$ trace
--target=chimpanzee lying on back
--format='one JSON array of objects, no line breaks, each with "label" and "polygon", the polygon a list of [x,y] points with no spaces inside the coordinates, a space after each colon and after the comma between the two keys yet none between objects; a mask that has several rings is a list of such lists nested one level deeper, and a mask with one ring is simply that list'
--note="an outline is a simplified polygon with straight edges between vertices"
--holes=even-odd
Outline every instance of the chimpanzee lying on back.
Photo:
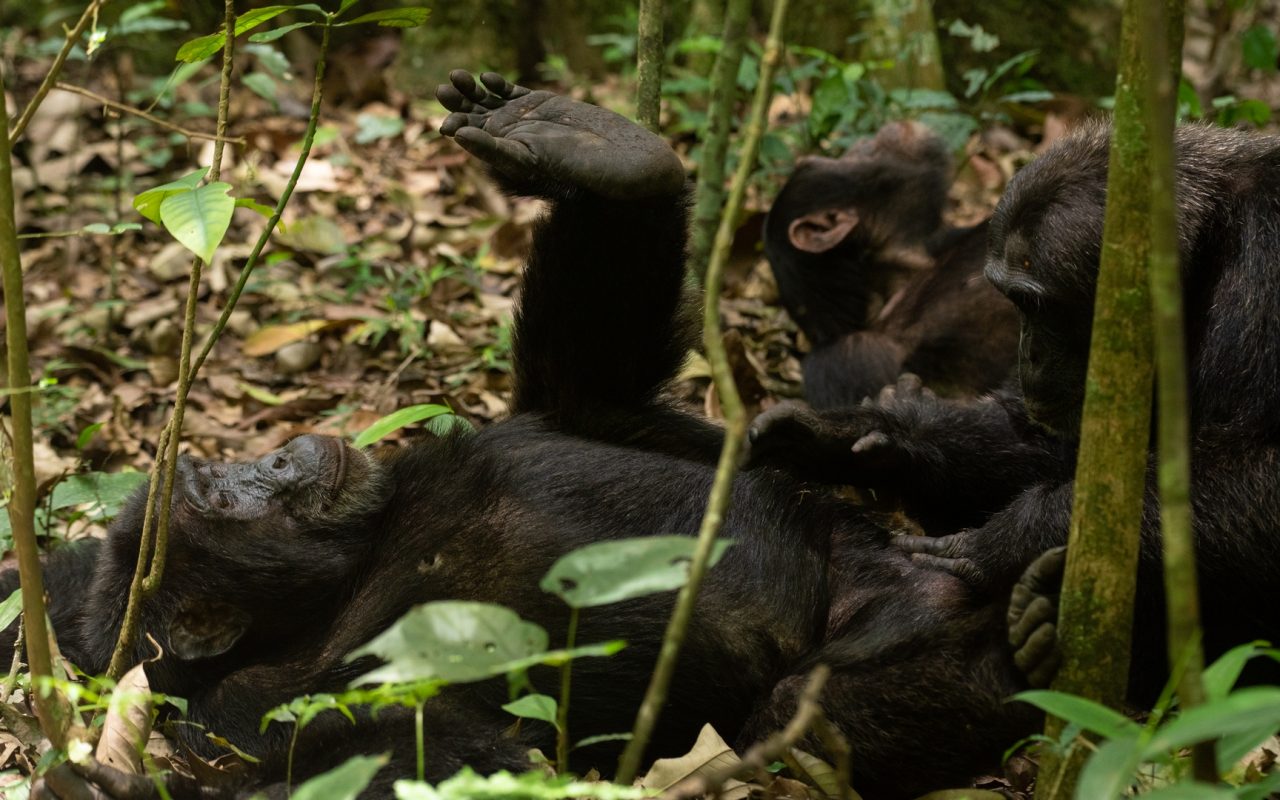
[{"label": "chimpanzee lying on back", "polygon": [[[917,564],[941,566],[980,590],[1003,596],[1010,579],[1046,548],[1066,543],[1106,195],[1109,129],[1095,125],[1060,142],[1015,177],[992,218],[987,276],[1021,313],[1020,394],[1002,393],[977,404],[950,403],[905,386],[884,405],[822,415],[790,409],[764,415],[753,427],[753,455],[758,461],[804,470],[811,478],[871,487],[901,497],[908,510],[924,510],[955,534],[939,538],[903,537],[896,542],[916,554]],[[1252,639],[1280,641],[1280,617],[1275,612],[1276,583],[1280,576],[1280,257],[1280,138],[1196,125],[1177,130],[1177,192],[1191,399],[1192,495],[1207,656]],[[1153,462],[1149,474],[1140,566],[1133,680],[1135,699],[1146,700],[1164,681],[1166,657],[1158,509]]]},{"label": "chimpanzee lying on back", "polygon": [[[166,652],[148,671],[153,689],[189,699],[188,722],[176,732],[199,755],[219,752],[204,734],[212,731],[265,760],[252,776],[253,787],[281,780],[291,731],[277,724],[258,734],[262,713],[301,694],[340,691],[371,666],[343,659],[418,603],[444,598],[505,603],[563,643],[568,609],[537,585],[555,558],[582,545],[604,539],[696,531],[712,480],[721,432],[661,399],[689,344],[683,293],[686,193],[681,164],[660,139],[612,112],[484,75],[482,87],[460,70],[437,95],[453,113],[441,129],[490,165],[507,189],[547,198],[550,211],[536,231],[516,327],[514,415],[476,434],[425,441],[376,461],[332,439],[304,437],[250,465],[181,462],[165,586],[145,607],[143,627]],[[706,721],[735,743],[747,744],[780,727],[792,714],[803,677],[818,662],[832,666],[823,706],[852,743],[856,786],[874,798],[902,797],[966,779],[1029,728],[1035,714],[1004,699],[1021,684],[1005,642],[1008,595],[977,605],[955,576],[915,565],[862,511],[804,487],[784,472],[761,470],[737,479],[723,534],[736,542],[707,578],[649,756],[682,753]],[[629,730],[654,662],[674,598],[668,592],[583,613],[577,642],[625,637],[630,645],[618,656],[575,663],[570,727],[581,736]],[[54,616],[65,652],[89,673],[103,671],[121,616],[144,500],[139,494],[116,522],[96,559],[48,564]],[[553,752],[554,731],[527,719],[513,735],[502,681],[451,688],[426,706],[427,778],[440,780],[466,763],[482,771],[526,768],[528,747]],[[412,714],[388,709],[353,726],[339,715],[321,715],[300,734],[294,779],[326,769],[353,753],[392,751],[394,760],[372,792],[387,795],[390,778],[413,773]],[[576,750],[573,768],[611,768],[618,748],[607,743]],[[200,791],[174,776],[170,788],[181,796]],[[78,584],[91,569],[94,587],[87,597]],[[97,770],[100,784],[120,775]]]},{"label": "chimpanzee lying on back", "polygon": [[851,408],[907,371],[919,375],[929,387],[943,394],[971,395],[993,390],[1007,379],[1016,359],[1017,321],[1015,308],[982,278],[988,222],[965,228],[950,228],[942,220],[950,174],[950,159],[944,143],[920,123],[897,122],[884,126],[874,138],[859,143],[840,159],[814,158],[802,160],[775,200],[765,225],[765,250],[777,281],[782,303],[809,339],[812,349],[803,362],[806,400],[816,409]]}]

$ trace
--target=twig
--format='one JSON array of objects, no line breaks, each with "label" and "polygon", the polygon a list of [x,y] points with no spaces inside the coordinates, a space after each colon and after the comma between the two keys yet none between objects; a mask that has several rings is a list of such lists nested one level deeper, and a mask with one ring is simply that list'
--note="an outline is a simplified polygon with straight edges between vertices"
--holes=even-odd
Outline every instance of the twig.
[{"label": "twig", "polygon": [[189,138],[241,145],[246,143],[244,137],[228,137],[191,130],[160,118],[141,109],[113,100],[81,87],[59,81],[55,84],[55,88],[83,96],[112,109],[141,118],[157,126],[173,131]]},{"label": "twig", "polygon": [[685,800],[719,792],[728,781],[742,778],[764,768],[790,750],[815,724],[825,720],[818,700],[831,672],[826,665],[818,665],[811,673],[798,701],[795,713],[784,728],[748,749],[738,761],[710,773],[685,780],[670,789],[662,796],[662,800]]},{"label": "twig", "polygon": [[[189,369],[203,262],[198,256],[193,261],[185,310],[178,379],[173,412],[159,438],[157,457],[151,472],[138,553],[123,622],[108,669],[109,676],[117,681],[132,664],[131,654],[135,647],[142,602],[158,590],[164,571],[179,445],[187,397],[193,375]],[[220,174],[227,120],[234,49],[234,35],[226,39],[221,75],[215,150],[209,180],[217,180]],[[234,31],[235,9],[233,0],[225,0],[225,23],[227,31]],[[158,491],[160,504],[158,517],[153,532],[152,525]]]},{"label": "twig", "polygon": [[22,665],[21,656],[24,644],[24,622],[20,616],[18,629],[14,643],[13,654],[10,669],[0,689],[0,703],[7,702],[15,685],[18,672]]},{"label": "twig", "polygon": [[[15,548],[18,558],[23,610],[27,628],[27,653],[32,680],[52,674],[42,573],[34,526],[35,490],[31,393],[18,391],[8,396],[12,431],[12,486],[7,509]],[[7,385],[15,390],[31,386],[23,278],[16,232],[10,139],[0,135],[0,268],[3,272],[4,303],[6,316]],[[58,748],[63,745],[66,715],[61,696],[56,692],[46,697],[36,693],[33,703],[42,731]],[[4,76],[0,69],[0,131],[8,129],[7,111],[3,108]]]},{"label": "twig", "polygon": [[630,740],[621,758],[616,778],[619,783],[628,784],[634,780],[666,696],[693,610],[728,503],[747,422],[723,344],[719,311],[719,298],[737,217],[742,206],[750,176],[757,158],[772,90],[774,75],[781,57],[783,31],[789,0],[776,0],[744,145],[707,270],[704,312],[704,345],[725,418],[725,436],[707,507],[700,528],[687,582],[680,590],[647,691],[639,709]]},{"label": "twig", "polygon": [[35,113],[55,83],[69,54],[84,31],[97,16],[98,11],[104,0],[91,0],[75,26],[67,33],[63,46],[36,92],[24,109],[9,135],[8,144],[11,146],[17,142],[29,124]]}]

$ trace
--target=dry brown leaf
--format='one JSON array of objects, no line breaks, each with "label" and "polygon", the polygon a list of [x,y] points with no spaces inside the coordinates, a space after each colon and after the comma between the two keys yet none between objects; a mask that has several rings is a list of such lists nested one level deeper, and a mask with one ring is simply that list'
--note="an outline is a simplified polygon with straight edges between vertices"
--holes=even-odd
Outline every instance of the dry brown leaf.
[{"label": "dry brown leaf", "polygon": [[[644,788],[664,791],[685,780],[717,772],[741,762],[739,756],[719,735],[709,723],[702,728],[692,749],[686,754],[677,758],[656,760],[640,783]],[[749,794],[749,786],[741,781],[727,781],[719,796],[727,799],[746,798]]]},{"label": "dry brown leaf", "polygon": [[139,664],[128,671],[119,682],[112,694],[95,754],[98,761],[128,774],[142,774],[141,753],[151,732],[152,698],[143,663]]},{"label": "dry brown leaf", "polygon": [[246,339],[241,348],[244,354],[251,357],[259,357],[272,354],[286,345],[304,339],[312,334],[340,324],[337,320],[308,320],[295,323],[264,326]]}]

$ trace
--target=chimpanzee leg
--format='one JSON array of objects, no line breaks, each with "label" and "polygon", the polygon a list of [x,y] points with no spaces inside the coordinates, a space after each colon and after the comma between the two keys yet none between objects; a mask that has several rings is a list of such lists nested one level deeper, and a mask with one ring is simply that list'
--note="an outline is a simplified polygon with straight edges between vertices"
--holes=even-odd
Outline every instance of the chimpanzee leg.
[{"label": "chimpanzee leg", "polygon": [[468,73],[451,72],[452,86],[440,86],[436,96],[453,112],[440,129],[491,166],[499,181],[512,192],[540,196],[550,201],[549,213],[536,229],[515,330],[515,412],[542,412],[568,432],[615,440],[626,433],[610,410],[626,411],[633,427],[636,412],[650,407],[680,365],[690,343],[683,277],[688,195],[679,159],[661,139],[613,112],[546,92],[515,87],[493,73],[484,74],[479,85]]}]

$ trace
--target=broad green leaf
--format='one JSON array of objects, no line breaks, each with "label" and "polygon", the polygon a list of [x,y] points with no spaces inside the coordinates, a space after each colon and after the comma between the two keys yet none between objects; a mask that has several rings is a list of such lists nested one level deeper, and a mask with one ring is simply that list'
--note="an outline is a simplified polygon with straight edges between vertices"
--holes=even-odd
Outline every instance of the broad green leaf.
[{"label": "broad green leaf", "polygon": [[78,435],[75,445],[77,449],[82,450],[89,444],[100,429],[104,426],[105,422],[96,422],[85,427]]},{"label": "broad green leaf", "polygon": [[276,100],[276,81],[264,72],[252,72],[242,77],[242,83],[253,92],[263,98],[274,103]]},{"label": "broad green leaf", "polygon": [[1216,700],[1226,697],[1234,686],[1247,662],[1253,658],[1263,653],[1266,646],[1265,642],[1252,642],[1235,647],[1220,656],[1202,671],[1202,681],[1206,695],[1209,700]]},{"label": "broad green leaf", "polygon": [[1134,781],[1134,774],[1141,761],[1137,734],[1113,739],[1102,744],[1091,756],[1081,772],[1075,797],[1090,800],[1118,800]]},{"label": "broad green leaf", "polygon": [[429,9],[417,7],[389,9],[367,13],[348,21],[338,24],[344,26],[374,22],[381,26],[398,27],[416,27],[425,23],[430,13]]},{"label": "broad green leaf", "polygon": [[356,437],[353,446],[357,448],[365,447],[380,440],[392,432],[417,422],[452,413],[452,409],[447,406],[435,404],[420,404],[400,409],[377,420]]},{"label": "broad green leaf", "polygon": [[362,113],[357,116],[357,132],[354,138],[357,144],[368,144],[377,140],[391,138],[402,133],[405,126],[404,121],[400,116],[386,115],[379,115],[368,113]]},{"label": "broad green leaf", "polygon": [[538,665],[558,667],[574,659],[588,657],[610,657],[625,648],[626,644],[623,640],[613,640],[604,643],[574,647],[570,649],[561,649],[533,654],[527,657],[511,662],[507,666],[507,671],[523,670]]},{"label": "broad green leaf", "polygon": [[541,694],[528,694],[512,702],[503,705],[502,709],[517,717],[532,719],[546,722],[559,729],[557,718],[557,702],[554,698]]},{"label": "broad green leaf", "polygon": [[511,609],[492,604],[466,601],[439,601],[420,605],[412,609],[389,628],[367,644],[348,655],[349,661],[369,654],[384,659],[384,665],[358,678],[354,684],[440,679],[451,682],[470,682],[505,674],[511,666],[547,649],[548,635],[540,626],[522,619]]},{"label": "broad green leaf", "polygon": [[361,0],[342,0],[337,14],[340,15]]},{"label": "broad green leaf", "polygon": [[1053,715],[1110,739],[1137,735],[1140,727],[1121,714],[1096,702],[1074,695],[1047,690],[1031,690],[1015,694],[1012,699],[1029,703]]},{"label": "broad green leaf", "polygon": [[293,790],[290,800],[354,800],[368,785],[379,770],[386,765],[389,759],[387,755],[354,756],[336,768],[308,780]]},{"label": "broad green leaf", "polygon": [[1198,783],[1180,783],[1158,788],[1152,791],[1141,794],[1142,800],[1236,800],[1237,796],[1236,792],[1230,788]]},{"label": "broad green leaf", "polygon": [[303,22],[288,25],[268,31],[256,33],[250,36],[249,41],[257,43],[267,43],[281,38],[291,31],[303,28],[312,27],[318,23],[312,22]]},{"label": "broad green leaf", "polygon": [[182,244],[206,262],[210,261],[216,248],[221,242],[229,226],[235,207],[235,199],[228,194],[232,186],[223,182],[214,182],[188,192],[171,194],[163,199],[160,205],[160,217],[166,229]]},{"label": "broad green leaf", "polygon": [[18,616],[22,610],[21,588],[15,590],[2,602],[0,602],[0,630],[6,629]]},{"label": "broad green leaf", "polygon": [[1243,61],[1248,67],[1273,73],[1277,68],[1277,61],[1280,56],[1280,45],[1277,41],[1276,36],[1265,24],[1255,24],[1244,31],[1241,36],[1242,52]]},{"label": "broad green leaf", "polygon": [[[679,588],[687,582],[690,563],[696,546],[696,538],[681,536],[656,536],[593,543],[568,553],[557,560],[540,583],[543,590],[557,595],[572,607],[583,608],[607,604]],[[718,540],[714,546],[709,566],[715,566],[732,542],[728,540]]]},{"label": "broad green leaf", "polygon": [[1276,733],[1276,727],[1270,724],[1264,723],[1254,729],[1223,736],[1217,743],[1214,752],[1219,772],[1223,775],[1248,754]]},{"label": "broad green leaf", "polygon": [[1268,726],[1274,731],[1280,730],[1280,687],[1259,686],[1241,689],[1224,698],[1184,711],[1174,720],[1160,727],[1149,742],[1143,756],[1150,760],[1176,749],[1234,734],[1253,732]]},{"label": "broad green leaf", "polygon": [[203,61],[211,57],[225,46],[226,38],[225,30],[186,41],[178,50],[174,58],[179,62],[191,63]]},{"label": "broad green leaf", "polygon": [[163,224],[160,212],[160,207],[164,199],[175,194],[189,192],[195,190],[208,171],[208,168],[203,168],[187,175],[175,181],[158,186],[137,195],[132,202],[133,207],[144,217],[157,224]]},{"label": "broad green leaf", "polygon": [[235,34],[238,36],[287,11],[294,10],[295,7],[287,5],[264,6],[246,12],[236,17]]},{"label": "broad green leaf", "polygon": [[138,487],[146,483],[148,474],[136,471],[111,473],[95,472],[75,474],[69,476],[54,487],[47,506],[55,510],[85,503],[95,503],[111,514],[129,498]]},{"label": "broad green leaf", "polygon": [[1280,772],[1274,772],[1258,782],[1237,787],[1236,792],[1237,800],[1266,800],[1272,796],[1273,792],[1280,791]]}]

